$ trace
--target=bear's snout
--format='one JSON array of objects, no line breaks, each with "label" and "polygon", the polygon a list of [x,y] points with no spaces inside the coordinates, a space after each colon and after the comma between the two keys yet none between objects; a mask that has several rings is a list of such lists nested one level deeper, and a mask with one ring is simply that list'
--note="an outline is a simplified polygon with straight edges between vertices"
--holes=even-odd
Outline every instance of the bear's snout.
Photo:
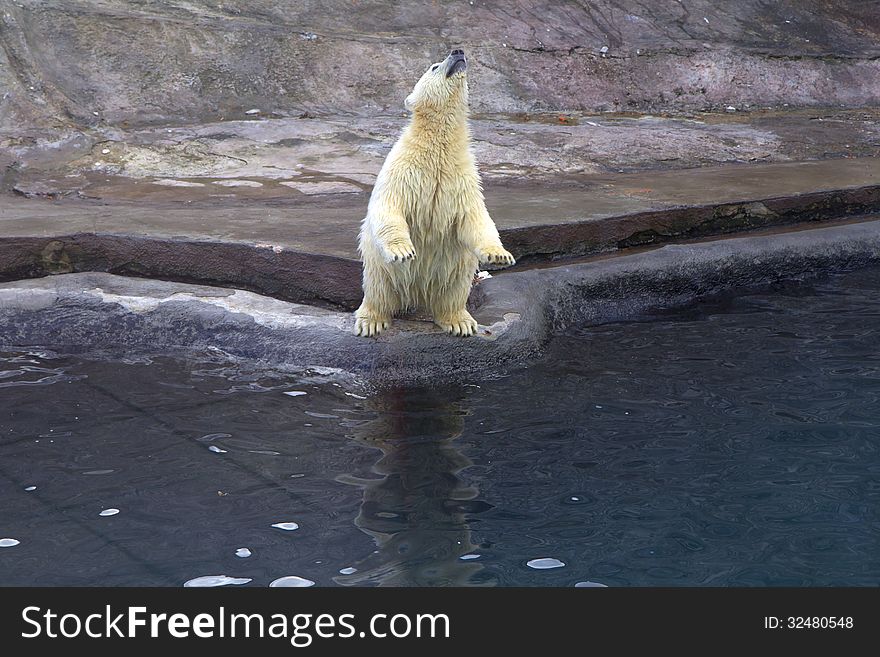
[{"label": "bear's snout", "polygon": [[467,62],[463,50],[459,49],[454,49],[447,58],[446,75],[447,78],[458,72],[464,71],[467,67]]}]

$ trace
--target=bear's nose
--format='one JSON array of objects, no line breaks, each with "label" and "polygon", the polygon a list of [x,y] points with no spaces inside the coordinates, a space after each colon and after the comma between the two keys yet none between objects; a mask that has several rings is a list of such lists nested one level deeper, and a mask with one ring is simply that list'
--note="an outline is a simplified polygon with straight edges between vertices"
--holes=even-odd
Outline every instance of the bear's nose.
[{"label": "bear's nose", "polygon": [[452,50],[451,54],[452,56],[459,55],[463,56],[464,54],[463,50],[459,49],[454,49],[456,50]]}]

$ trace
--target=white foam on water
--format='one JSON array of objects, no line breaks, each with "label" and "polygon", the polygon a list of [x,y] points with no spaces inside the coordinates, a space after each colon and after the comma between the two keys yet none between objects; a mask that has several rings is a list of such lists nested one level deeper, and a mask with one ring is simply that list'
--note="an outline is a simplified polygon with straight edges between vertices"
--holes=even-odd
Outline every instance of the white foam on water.
[{"label": "white foam on water", "polygon": [[299,525],[295,522],[281,522],[270,525],[273,527],[286,531],[293,531],[298,529]]},{"label": "white foam on water", "polygon": [[231,437],[231,434],[225,433],[211,433],[213,434],[208,434],[201,437],[196,440],[203,442],[209,442],[219,438],[227,438]]},{"label": "white foam on water", "polygon": [[540,558],[529,560],[526,565],[534,569],[550,569],[564,567],[566,563],[554,558]]},{"label": "white foam on water", "polygon": [[299,391],[295,390],[293,391],[289,391],[282,393],[286,395],[293,397],[307,395],[308,393],[304,391]]},{"label": "white foam on water", "polygon": [[312,587],[316,582],[297,576],[287,576],[276,579],[268,585],[273,588],[280,587]]},{"label": "white foam on water", "polygon": [[244,548],[238,548],[235,553],[237,557],[244,558],[249,558],[252,554],[251,550],[247,548],[243,547]]},{"label": "white foam on water", "polygon": [[607,588],[607,585],[602,584],[597,582],[587,581],[583,581],[575,583],[574,587],[579,588]]},{"label": "white foam on water", "polygon": [[32,491],[36,490],[37,487],[35,486],[28,486],[30,487],[26,487],[24,490],[29,492]]},{"label": "white foam on water", "polygon": [[21,541],[11,538],[2,538],[0,541],[0,547],[4,548],[13,547],[19,545]]},{"label": "white foam on water", "polygon": [[231,585],[242,585],[251,582],[252,578],[237,578],[224,575],[211,575],[194,578],[184,583],[183,587],[213,587]]},{"label": "white foam on water", "polygon": [[337,571],[341,574],[345,575],[349,575],[354,573],[357,572],[357,569],[353,567],[347,567]]},{"label": "white foam on water", "polygon": [[460,560],[469,560],[478,559],[482,556],[479,554],[466,554],[459,557]]},{"label": "white foam on water", "polygon": [[120,510],[116,508],[110,508],[102,510],[99,514],[99,516],[112,516],[117,514],[120,513]]},{"label": "white foam on water", "polygon": [[210,445],[208,449],[213,452],[216,453],[227,453],[227,450],[224,450],[214,445]]}]

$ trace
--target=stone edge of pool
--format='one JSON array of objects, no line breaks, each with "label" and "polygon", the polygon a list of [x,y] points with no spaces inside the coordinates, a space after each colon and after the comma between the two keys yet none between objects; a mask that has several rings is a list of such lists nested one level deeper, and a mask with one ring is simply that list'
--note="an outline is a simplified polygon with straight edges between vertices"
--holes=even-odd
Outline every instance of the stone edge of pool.
[{"label": "stone edge of pool", "polygon": [[378,340],[352,336],[352,314],[283,301],[245,291],[87,272],[0,283],[0,348],[47,347],[70,353],[158,354],[181,351],[223,353],[281,368],[332,368],[351,373],[376,386],[456,381],[492,374],[537,357],[552,334],[571,326],[636,318],[650,311],[680,306],[706,296],[791,279],[801,279],[880,263],[880,218],[868,221],[774,234],[756,234],[697,243],[667,245],[650,251],[626,254],[588,262],[510,273],[484,281],[478,286],[480,334],[464,339],[445,335],[428,322],[401,319]]},{"label": "stone edge of pool", "polygon": [[[296,209],[284,210],[284,223],[298,226],[297,240],[278,240],[278,223],[261,218],[255,223],[262,226],[246,238],[232,239],[234,220],[213,217],[211,208],[163,209],[186,219],[162,231],[151,225],[142,225],[139,213],[162,213],[162,209],[114,205],[54,204],[16,199],[0,215],[7,234],[0,236],[0,282],[89,271],[242,289],[288,301],[344,310],[357,308],[361,299],[361,263],[352,255],[335,248],[339,241],[352,241],[357,227],[327,226],[322,212],[317,230],[313,214],[298,216]],[[832,163],[811,161],[764,167],[759,175],[754,166],[718,168],[715,174],[738,170],[734,192],[729,200],[715,204],[689,200],[646,204],[629,198],[632,207],[622,213],[594,216],[585,210],[583,216],[547,217],[516,226],[499,226],[503,242],[519,261],[514,272],[596,254],[624,252],[631,248],[800,224],[819,224],[855,216],[880,212],[880,185],[875,182],[847,187],[836,179],[828,190],[813,179]],[[784,176],[805,177],[799,192],[765,198],[750,181],[756,177]],[[861,183],[875,179],[880,169],[873,163]],[[105,225],[107,215],[128,217],[125,221]],[[212,229],[199,228],[206,221]]]}]

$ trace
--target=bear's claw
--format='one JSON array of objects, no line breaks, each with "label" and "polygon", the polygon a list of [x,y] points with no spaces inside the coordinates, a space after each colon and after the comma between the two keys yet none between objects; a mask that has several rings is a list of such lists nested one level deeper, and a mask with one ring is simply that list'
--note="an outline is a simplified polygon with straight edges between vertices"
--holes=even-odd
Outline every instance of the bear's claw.
[{"label": "bear's claw", "polygon": [[412,243],[408,240],[404,241],[398,241],[388,244],[386,248],[386,260],[389,262],[400,262],[414,259],[416,255],[415,249]]},{"label": "bear's claw", "polygon": [[449,320],[443,320],[435,319],[435,323],[448,334],[456,336],[461,336],[465,337],[477,334],[478,325],[471,315],[465,311],[459,316]]},{"label": "bear's claw", "polygon": [[365,337],[375,337],[390,327],[390,320],[383,320],[372,317],[357,317],[355,321],[354,331],[355,335]]},{"label": "bear's claw", "polygon": [[515,264],[515,260],[511,253],[501,247],[491,247],[487,248],[481,248],[477,250],[477,254],[481,263],[485,263],[503,266],[510,266]]}]

